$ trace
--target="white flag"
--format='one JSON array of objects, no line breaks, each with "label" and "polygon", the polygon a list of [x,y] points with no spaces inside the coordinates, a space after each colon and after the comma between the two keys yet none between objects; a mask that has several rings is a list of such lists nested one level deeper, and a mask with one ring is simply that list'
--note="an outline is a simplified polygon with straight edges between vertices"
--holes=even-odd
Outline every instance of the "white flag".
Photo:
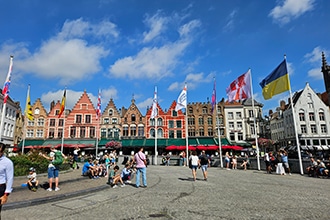
[{"label": "white flag", "polygon": [[187,104],[187,90],[186,85],[180,94],[177,100],[177,105],[176,103],[175,111],[178,111],[183,108],[186,108]]},{"label": "white flag", "polygon": [[150,118],[153,119],[157,116],[157,87],[155,87],[154,97],[153,101],[152,110]]}]

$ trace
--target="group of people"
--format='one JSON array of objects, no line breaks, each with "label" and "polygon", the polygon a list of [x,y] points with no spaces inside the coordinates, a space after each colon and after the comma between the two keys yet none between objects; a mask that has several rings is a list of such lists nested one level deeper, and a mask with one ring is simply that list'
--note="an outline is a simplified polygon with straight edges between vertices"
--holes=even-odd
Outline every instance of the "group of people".
[{"label": "group of people", "polygon": [[203,175],[205,181],[207,181],[207,170],[209,166],[210,168],[210,158],[206,155],[204,149],[198,157],[196,151],[193,151],[191,155],[189,157],[189,168],[191,168],[192,172],[193,180],[196,181],[196,172],[199,167],[202,171]]},{"label": "group of people", "polygon": [[328,163],[326,163],[322,160],[321,159],[317,159],[316,161],[314,157],[310,157],[310,164],[306,169],[307,172],[310,177],[330,177],[330,171],[329,173],[330,167],[330,156]]},{"label": "group of people", "polygon": [[272,172],[276,171],[277,174],[284,175],[287,173],[290,175],[291,175],[291,173],[288,160],[288,153],[284,149],[280,149],[274,156],[273,152],[266,152],[264,156],[264,160],[266,167],[266,171],[268,174],[272,174]]},{"label": "group of people", "polygon": [[[228,170],[233,169],[237,169],[238,163],[237,156],[235,155],[231,156],[228,151],[225,154],[224,162],[225,164],[225,168]],[[250,165],[249,159],[247,154],[245,154],[244,158],[240,166],[241,167],[246,171],[248,166]]]}]

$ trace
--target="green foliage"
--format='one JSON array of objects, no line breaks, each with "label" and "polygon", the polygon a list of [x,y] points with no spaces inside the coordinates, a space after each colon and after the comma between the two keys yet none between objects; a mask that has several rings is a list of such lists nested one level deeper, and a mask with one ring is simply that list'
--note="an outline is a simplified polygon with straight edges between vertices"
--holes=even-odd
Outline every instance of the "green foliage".
[{"label": "green foliage", "polygon": [[[30,167],[34,167],[36,169],[37,173],[47,173],[49,162],[47,159],[40,155],[39,156],[39,151],[30,151],[29,153],[25,154],[18,154],[20,155],[10,157],[10,158],[13,162],[14,166],[14,176],[24,176],[28,174],[29,170]],[[61,165],[60,166],[60,170],[66,170],[70,168],[69,164],[65,163],[66,161]]]}]

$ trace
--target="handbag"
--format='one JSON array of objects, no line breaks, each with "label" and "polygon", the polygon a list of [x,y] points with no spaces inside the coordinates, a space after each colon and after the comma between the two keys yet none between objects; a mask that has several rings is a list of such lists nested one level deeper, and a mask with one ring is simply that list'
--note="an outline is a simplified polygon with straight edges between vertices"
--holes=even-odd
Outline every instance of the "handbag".
[{"label": "handbag", "polygon": [[145,158],[144,160],[140,157],[139,153],[137,153],[139,158],[142,160],[143,160],[145,166],[147,167],[147,162]]}]

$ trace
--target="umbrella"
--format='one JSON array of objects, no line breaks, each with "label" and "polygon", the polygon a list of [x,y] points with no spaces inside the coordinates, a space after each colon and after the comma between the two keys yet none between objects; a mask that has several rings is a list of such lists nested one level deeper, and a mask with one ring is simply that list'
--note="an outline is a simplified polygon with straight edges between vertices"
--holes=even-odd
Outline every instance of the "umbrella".
[{"label": "umbrella", "polygon": [[239,151],[245,148],[238,146],[233,145],[235,146],[227,145],[225,145],[221,147],[223,148],[221,149],[226,150],[235,150]]},{"label": "umbrella", "polygon": [[164,149],[168,151],[177,150],[177,146],[173,145],[169,145],[171,146],[168,146]]}]

